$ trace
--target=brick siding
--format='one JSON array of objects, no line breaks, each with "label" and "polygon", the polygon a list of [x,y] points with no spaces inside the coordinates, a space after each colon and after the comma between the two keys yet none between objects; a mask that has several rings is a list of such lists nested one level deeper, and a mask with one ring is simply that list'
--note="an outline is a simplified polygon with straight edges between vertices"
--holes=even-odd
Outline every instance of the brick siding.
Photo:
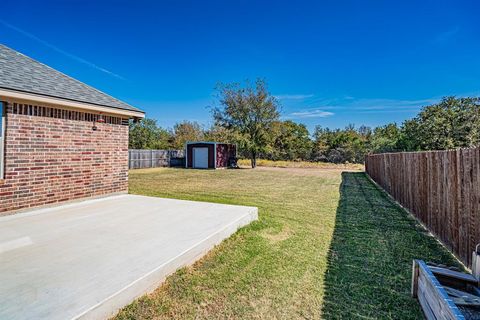
[{"label": "brick siding", "polygon": [[128,191],[128,126],[123,124],[97,123],[98,130],[92,130],[93,122],[50,117],[39,115],[29,115],[14,113],[13,104],[8,102],[6,120],[5,143],[5,177],[0,182],[0,214],[9,211],[39,206],[77,199]]}]

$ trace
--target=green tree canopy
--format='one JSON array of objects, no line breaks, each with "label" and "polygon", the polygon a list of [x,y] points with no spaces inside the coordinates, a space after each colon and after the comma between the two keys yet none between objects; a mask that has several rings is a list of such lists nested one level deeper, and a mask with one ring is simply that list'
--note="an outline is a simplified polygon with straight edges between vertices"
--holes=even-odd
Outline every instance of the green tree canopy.
[{"label": "green tree canopy", "polygon": [[205,131],[205,139],[208,141],[213,141],[223,143],[230,143],[237,144],[240,139],[237,133],[234,131],[218,125],[213,124],[209,129]]},{"label": "green tree canopy", "polygon": [[263,152],[267,151],[271,137],[271,129],[274,122],[278,120],[279,116],[279,105],[277,100],[269,93],[266,83],[263,79],[257,79],[254,85],[248,82],[243,86],[237,83],[229,84],[220,84],[217,88],[220,100],[220,106],[213,109],[213,114],[216,125],[223,127],[234,132],[238,135],[240,147],[250,155],[252,169],[256,167],[256,160],[258,155]]},{"label": "green tree canopy", "polygon": [[395,123],[391,123],[384,126],[376,127],[373,131],[373,133],[370,139],[369,151],[375,153],[394,152],[402,150],[399,144],[401,137],[401,128]]},{"label": "green tree canopy", "polygon": [[358,163],[363,162],[365,155],[368,151],[368,140],[371,135],[371,129],[367,127],[363,126],[357,130],[352,124],[343,129],[330,130],[329,128],[322,128],[321,126],[317,126],[314,133],[314,140],[313,159],[316,161],[324,161],[337,163],[348,162]]},{"label": "green tree canopy", "polygon": [[312,147],[312,142],[308,130],[304,124],[300,124],[289,120],[285,121],[277,121],[272,124],[272,130],[271,128],[272,138],[271,147],[267,157],[273,160],[302,160],[310,158]]},{"label": "green tree canopy", "polygon": [[156,120],[152,119],[145,118],[137,122],[130,122],[129,127],[129,148],[134,149],[168,149],[170,146],[171,137],[168,131],[163,129],[158,126]]},{"label": "green tree canopy", "polygon": [[416,117],[403,122],[401,126],[392,123],[372,129],[365,126],[357,127],[350,125],[343,129],[332,129],[316,126],[312,139],[305,125],[291,120],[283,121],[279,120],[279,103],[269,92],[265,81],[261,79],[252,84],[248,82],[243,86],[237,83],[231,84],[222,84],[218,86],[220,106],[213,109],[214,125],[205,131],[198,122],[184,121],[176,124],[170,132],[158,126],[154,119],[144,119],[136,123],[130,122],[129,147],[137,149],[183,149],[185,142],[206,140],[238,144],[240,154],[251,159],[252,167],[256,166],[256,157],[263,157],[274,160],[297,160],[362,163],[367,153],[432,150],[441,150],[462,147],[480,146],[480,98],[465,98],[445,97],[438,103],[423,107]]},{"label": "green tree canopy", "polygon": [[480,141],[480,98],[465,98],[445,97],[440,103],[425,107],[421,111],[415,118],[406,122],[403,129],[405,132],[404,140],[409,140],[410,144],[415,141],[415,145],[409,145],[410,148],[418,150],[442,150],[460,147],[471,147],[479,145]]},{"label": "green tree canopy", "polygon": [[177,149],[182,149],[185,147],[185,143],[189,141],[200,141],[204,140],[205,136],[202,126],[198,123],[194,121],[193,122],[189,121],[184,121],[174,125],[173,132],[174,139],[173,143],[173,147]]}]

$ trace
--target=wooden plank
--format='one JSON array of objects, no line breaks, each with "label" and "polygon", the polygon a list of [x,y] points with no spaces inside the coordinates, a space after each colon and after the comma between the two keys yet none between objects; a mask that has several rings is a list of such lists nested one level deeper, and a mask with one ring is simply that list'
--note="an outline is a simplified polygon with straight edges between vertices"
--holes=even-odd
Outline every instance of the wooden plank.
[{"label": "wooden plank", "polygon": [[428,306],[427,310],[429,309],[434,316],[433,320],[434,319],[453,319],[449,312],[444,310],[444,305],[442,299],[438,295],[435,288],[432,287],[427,277],[420,273],[418,282],[419,284],[419,289],[421,294],[425,299],[426,303]]},{"label": "wooden plank", "polygon": [[474,194],[472,210],[473,219],[476,223],[471,227],[473,228],[472,232],[474,239],[474,245],[480,244],[480,148],[475,148],[473,158],[474,165],[472,177],[473,179],[472,185],[475,187]]},{"label": "wooden plank", "polygon": [[424,292],[424,287],[422,287],[421,290],[418,295],[418,299],[425,317],[428,320],[437,320],[428,302]]},{"label": "wooden plank", "polygon": [[434,310],[431,305],[436,303],[431,300],[435,301],[428,292],[424,279],[424,278],[420,279],[419,277],[418,282],[418,299],[422,308],[422,310],[427,320],[437,320],[437,316],[436,318]]},{"label": "wooden plank", "polygon": [[425,294],[429,301],[433,312],[439,319],[464,319],[463,315],[458,308],[453,302],[443,287],[438,281],[433,274],[427,265],[422,261],[418,261],[419,273],[419,286],[423,281],[425,285]]},{"label": "wooden plank", "polygon": [[471,253],[474,251],[477,244],[477,240],[475,236],[477,232],[476,232],[475,228],[477,224],[476,214],[475,210],[476,206],[476,196],[478,193],[478,185],[475,185],[476,177],[475,178],[476,172],[475,173],[476,167],[475,162],[475,149],[467,149],[467,152],[469,161],[468,176],[469,198],[467,199],[468,207],[467,213],[468,219],[468,241],[469,245],[466,254],[470,266],[472,262],[471,259],[472,258]]},{"label": "wooden plank", "polygon": [[472,275],[461,272],[456,271],[438,267],[430,266],[429,267],[429,268],[432,272],[434,275],[438,275],[445,276],[457,279],[463,281],[468,282],[474,285],[478,285],[478,279],[476,278]]},{"label": "wooden plank", "polygon": [[444,287],[447,293],[452,299],[456,306],[471,306],[480,307],[480,297],[469,293],[449,287]]},{"label": "wooden plank", "polygon": [[459,253],[459,255],[464,261],[466,255],[470,256],[471,252],[469,249],[470,248],[469,237],[469,230],[470,220],[468,215],[470,210],[470,205],[469,201],[470,197],[469,172],[470,166],[470,160],[466,149],[462,149],[461,152],[463,160],[462,163],[462,191],[463,189],[462,198],[462,207],[461,217],[462,223],[460,229],[462,241],[462,249]]},{"label": "wooden plank", "polygon": [[418,264],[416,260],[413,260],[412,271],[412,277],[411,294],[413,298],[417,297],[418,291],[418,283],[419,269]]}]

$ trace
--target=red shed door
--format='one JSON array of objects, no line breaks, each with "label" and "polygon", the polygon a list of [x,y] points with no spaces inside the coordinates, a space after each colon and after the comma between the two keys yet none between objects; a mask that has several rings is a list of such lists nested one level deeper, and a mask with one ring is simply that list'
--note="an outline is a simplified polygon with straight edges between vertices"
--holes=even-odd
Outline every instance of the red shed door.
[{"label": "red shed door", "polygon": [[208,167],[208,148],[206,147],[194,147],[193,150],[193,167],[196,168],[203,169],[207,169]]}]

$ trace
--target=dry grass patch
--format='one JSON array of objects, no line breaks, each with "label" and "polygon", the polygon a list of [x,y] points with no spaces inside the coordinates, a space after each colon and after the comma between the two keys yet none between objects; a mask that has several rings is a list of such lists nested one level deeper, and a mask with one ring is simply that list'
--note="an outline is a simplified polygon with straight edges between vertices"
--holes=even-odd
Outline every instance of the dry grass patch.
[{"label": "dry grass patch", "polygon": [[[356,170],[360,171],[365,169],[363,164],[344,163],[346,164],[337,164],[325,162],[294,161],[275,161],[263,159],[257,159],[257,166],[262,167],[267,167],[290,168],[299,168],[322,169],[337,169]],[[241,167],[251,167],[250,159],[240,159],[238,163]]]},{"label": "dry grass patch", "polygon": [[262,232],[261,231],[261,235],[272,243],[275,243],[280,242],[286,240],[292,236],[293,235],[293,231],[288,227],[283,227],[280,231],[272,229],[266,230]]}]

